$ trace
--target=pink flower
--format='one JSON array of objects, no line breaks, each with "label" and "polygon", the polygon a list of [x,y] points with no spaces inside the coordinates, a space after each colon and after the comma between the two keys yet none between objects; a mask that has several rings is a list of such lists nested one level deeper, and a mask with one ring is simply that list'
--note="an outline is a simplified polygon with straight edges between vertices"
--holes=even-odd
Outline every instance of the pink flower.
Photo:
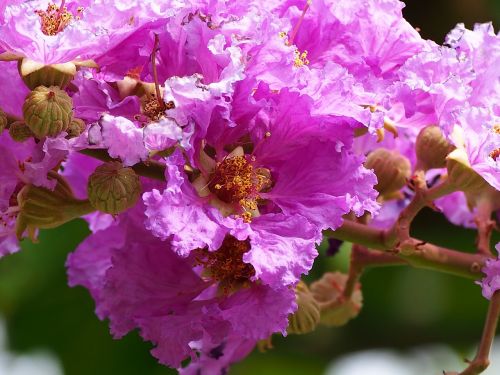
[{"label": "pink flower", "polygon": [[[188,357],[192,358],[191,366],[196,367],[206,364],[214,368],[222,368],[248,354],[256,341],[267,337],[275,332],[285,333],[288,315],[296,309],[293,289],[287,288],[276,289],[250,279],[254,271],[251,265],[243,262],[242,256],[248,249],[250,243],[227,236],[218,250],[197,249],[187,258],[180,257],[172,251],[168,242],[160,241],[143,229],[141,213],[145,210],[139,202],[137,207],[120,216],[118,224],[89,236],[67,260],[70,285],[82,285],[87,287],[96,301],[96,312],[101,319],[109,318],[111,331],[116,338],[138,327],[143,338],[156,344],[151,353],[164,364],[178,368],[182,360]],[[207,357],[214,348],[220,348],[218,354]],[[199,350],[202,354],[198,362],[195,354]]]},{"label": "pink flower", "polygon": [[[482,293],[485,298],[490,299],[496,291],[500,290],[500,260],[496,259],[488,259],[485,264],[482,270],[486,276],[478,283],[482,288]],[[497,252],[500,252],[500,242],[496,246]]]}]

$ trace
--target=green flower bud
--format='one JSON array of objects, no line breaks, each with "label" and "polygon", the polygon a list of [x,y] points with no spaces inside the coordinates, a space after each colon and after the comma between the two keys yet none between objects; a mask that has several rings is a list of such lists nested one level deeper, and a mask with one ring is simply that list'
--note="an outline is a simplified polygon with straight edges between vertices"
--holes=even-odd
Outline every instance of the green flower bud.
[{"label": "green flower bud", "polygon": [[25,121],[37,138],[42,138],[46,136],[54,137],[67,129],[73,117],[72,104],[71,98],[62,90],[55,86],[47,87],[43,86],[39,86],[28,95],[23,105],[23,113]]},{"label": "green flower bud", "polygon": [[141,186],[139,178],[132,168],[123,167],[122,163],[113,161],[104,164],[96,168],[96,169],[89,179],[87,189],[90,202],[97,209],[103,212],[111,214],[118,214],[134,206],[139,198],[141,191]]},{"label": "green flower bud", "polygon": [[68,134],[66,138],[71,138],[78,137],[84,130],[85,132],[86,125],[84,121],[80,119],[74,117],[71,121],[69,126],[67,130],[66,130]]},{"label": "green flower bud", "polygon": [[362,296],[359,283],[357,283],[355,290],[349,299],[343,298],[343,292],[348,276],[339,272],[333,273],[325,273],[321,279],[312,283],[310,288],[315,300],[319,303],[321,310],[321,323],[328,326],[341,326],[345,324],[351,319],[357,316],[362,306]]},{"label": "green flower bud", "polygon": [[11,123],[9,127],[9,134],[14,141],[19,142],[23,142],[30,138],[31,138],[35,135],[33,133],[24,121],[16,121],[12,123]]},{"label": "green flower bud", "polygon": [[431,125],[422,129],[418,135],[416,141],[416,153],[419,165],[419,166],[425,170],[436,168],[444,168],[446,165],[446,156],[455,148],[444,136],[439,126]]},{"label": "green flower bud", "polygon": [[369,154],[365,162],[365,167],[369,169],[373,169],[378,181],[377,185],[375,185],[375,189],[379,192],[381,196],[388,198],[392,196],[405,186],[408,178],[411,176],[411,165],[408,159],[400,154],[396,151],[392,151],[384,148],[378,148]]},{"label": "green flower bud", "polygon": [[54,191],[43,187],[38,187],[30,184],[23,187],[17,195],[17,199],[20,210],[16,223],[16,235],[20,240],[26,230],[30,238],[34,241],[37,229],[44,229],[57,227],[69,221],[94,211],[88,200],[79,200],[75,198],[70,187],[64,178],[53,171],[48,174],[49,179],[56,180],[56,185]]},{"label": "green flower bud", "polygon": [[73,79],[77,69],[75,63],[70,62],[66,63],[49,65],[42,64],[26,58],[24,58],[18,62],[18,67],[19,73],[27,87],[32,90],[39,86],[47,86],[45,87],[55,86],[64,89]]},{"label": "green flower bud", "polygon": [[298,308],[296,312],[289,316],[289,325],[287,329],[288,333],[293,334],[305,334],[314,331],[320,321],[320,308],[318,303],[310,291],[306,284],[301,281],[297,284],[295,291]]},{"label": "green flower bud", "polygon": [[459,148],[448,154],[446,166],[448,173],[448,178],[451,184],[460,190],[469,193],[476,193],[489,187],[490,186],[477,172],[473,170],[468,159],[468,157],[464,149]]},{"label": "green flower bud", "polygon": [[5,129],[8,123],[8,120],[6,114],[2,111],[4,110],[0,109],[0,133]]}]

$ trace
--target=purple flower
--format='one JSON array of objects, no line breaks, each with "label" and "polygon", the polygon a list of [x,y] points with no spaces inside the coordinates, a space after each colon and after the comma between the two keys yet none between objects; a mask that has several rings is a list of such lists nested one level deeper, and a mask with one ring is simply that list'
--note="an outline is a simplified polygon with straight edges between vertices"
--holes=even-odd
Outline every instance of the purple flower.
[{"label": "purple flower", "polygon": [[[478,283],[482,288],[482,293],[485,298],[490,299],[496,291],[500,290],[500,259],[487,259],[482,271],[486,276]],[[497,252],[500,252],[500,242],[496,246]]]},{"label": "purple flower", "polygon": [[[168,187],[162,192],[154,190],[143,195],[146,206],[147,226],[157,237],[171,240],[174,250],[182,256],[188,256],[193,249],[206,246],[213,250],[218,248],[228,233],[240,239],[250,238],[252,247],[244,259],[255,267],[257,277],[273,285],[288,285],[296,282],[302,274],[308,271],[316,254],[313,243],[318,240],[322,229],[341,226],[343,215],[353,210],[359,216],[367,210],[375,212],[378,207],[375,201],[376,193],[373,189],[375,182],[373,174],[362,167],[362,159],[347,151],[352,139],[350,124],[344,120],[326,116],[311,116],[310,109],[312,104],[309,98],[282,90],[278,95],[262,87],[253,96],[263,109],[259,115],[246,119],[247,124],[233,118],[235,125],[227,126],[225,120],[212,115],[205,138],[203,128],[193,136],[193,162],[189,167],[198,171],[191,177],[185,173],[185,157],[178,152],[166,159]],[[265,250],[271,246],[276,249],[272,254]]]},{"label": "purple flower", "polygon": [[[285,334],[289,315],[296,307],[293,289],[285,288],[276,289],[252,279],[256,272],[252,265],[244,262],[243,255],[253,246],[249,240],[239,240],[230,235],[224,238],[222,245],[214,251],[203,248],[194,249],[189,257],[181,257],[171,250],[169,242],[160,241],[144,229],[142,222],[143,206],[139,203],[137,207],[120,216],[117,224],[89,236],[67,260],[70,286],[81,285],[87,287],[96,301],[96,312],[101,319],[109,318],[112,333],[117,338],[138,327],[143,338],[156,344],[152,353],[161,363],[178,368],[182,360],[188,357],[192,358],[191,366],[196,368],[205,364],[213,368],[222,368],[248,354],[257,340],[266,338],[276,331]],[[196,352],[201,352],[201,357],[197,360]],[[267,248],[269,254],[275,249]]]},{"label": "purple flower", "polygon": [[57,5],[39,0],[29,2],[14,0],[7,3],[0,17],[0,46],[9,52],[45,65],[87,60],[100,56],[142,25],[156,16],[153,12],[146,12],[149,1],[141,2],[142,6],[129,6],[126,2],[105,0],[95,1],[63,1],[61,5]]}]

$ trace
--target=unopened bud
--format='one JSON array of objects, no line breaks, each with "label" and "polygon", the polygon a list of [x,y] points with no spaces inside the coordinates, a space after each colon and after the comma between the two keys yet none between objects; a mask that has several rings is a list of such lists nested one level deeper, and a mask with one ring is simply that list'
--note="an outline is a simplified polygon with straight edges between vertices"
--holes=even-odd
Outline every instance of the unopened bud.
[{"label": "unopened bud", "polygon": [[37,229],[53,228],[93,211],[93,208],[87,200],[79,200],[74,197],[70,187],[64,178],[53,171],[48,174],[49,179],[56,180],[56,185],[54,190],[36,186],[30,184],[23,187],[17,195],[17,199],[20,209],[16,223],[16,235],[20,240],[27,229],[30,238],[34,240]]},{"label": "unopened bud", "polygon": [[461,148],[457,148],[448,155],[446,165],[448,173],[448,179],[451,184],[460,190],[465,192],[476,193],[489,187],[489,184],[475,171],[472,168],[465,150]]},{"label": "unopened bud", "polygon": [[2,109],[0,109],[0,133],[6,128],[8,121],[6,114],[4,113]]},{"label": "unopened bud", "polygon": [[57,86],[63,90],[71,81],[76,73],[76,65],[70,62],[61,64],[45,65],[26,58],[19,61],[18,66],[19,73],[27,87],[33,90],[39,86]]},{"label": "unopened bud", "polygon": [[23,113],[25,121],[37,138],[42,138],[46,136],[54,137],[67,129],[73,117],[72,105],[72,101],[66,92],[55,86],[47,87],[43,86],[39,86],[28,95],[23,105]]},{"label": "unopened bud", "polygon": [[12,123],[11,123],[9,127],[9,134],[14,141],[19,142],[23,142],[33,137],[34,135],[33,133],[24,121],[16,121]]},{"label": "unopened bud", "polygon": [[85,131],[86,125],[84,121],[80,119],[76,118],[73,118],[70,123],[66,131],[67,131],[68,134],[66,138],[73,138],[77,137],[82,133]]},{"label": "unopened bud", "polygon": [[118,214],[134,206],[139,198],[141,191],[141,186],[139,178],[132,168],[123,167],[122,163],[113,161],[99,166],[89,178],[87,187],[89,200],[96,209],[109,214]]},{"label": "unopened bud", "polygon": [[375,189],[384,197],[389,197],[393,195],[403,188],[411,174],[411,165],[408,159],[396,151],[392,151],[384,148],[378,148],[369,154],[365,162],[365,167],[369,169],[373,169],[378,181],[377,185],[375,185]]},{"label": "unopened bud", "polygon": [[348,300],[342,295],[347,281],[348,276],[339,272],[333,273],[325,273],[321,279],[312,283],[310,288],[315,300],[319,302],[321,309],[321,323],[328,326],[340,326],[345,324],[351,319],[357,316],[362,306],[362,296],[359,283],[357,283],[354,291]]},{"label": "unopened bud", "polygon": [[444,168],[446,165],[446,156],[455,148],[444,136],[439,126],[431,125],[422,129],[418,135],[416,141],[416,153],[419,165],[419,166],[425,170],[436,168]]},{"label": "unopened bud", "polygon": [[320,308],[318,303],[310,291],[306,284],[301,281],[297,284],[295,291],[298,308],[296,312],[289,317],[289,325],[287,329],[288,333],[295,334],[305,334],[314,331],[320,321]]}]

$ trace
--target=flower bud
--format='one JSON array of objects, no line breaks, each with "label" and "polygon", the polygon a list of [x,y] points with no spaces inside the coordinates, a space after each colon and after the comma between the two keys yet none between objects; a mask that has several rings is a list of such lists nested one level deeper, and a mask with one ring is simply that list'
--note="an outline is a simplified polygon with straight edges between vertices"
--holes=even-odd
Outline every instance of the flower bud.
[{"label": "flower bud", "polygon": [[25,121],[37,138],[42,138],[46,136],[53,137],[57,136],[60,132],[65,131],[68,127],[71,121],[73,115],[72,108],[72,100],[64,91],[55,86],[47,87],[43,86],[39,86],[28,95],[23,105],[23,113]]},{"label": "flower bud", "polygon": [[56,86],[63,89],[70,83],[76,73],[76,65],[70,62],[61,64],[46,65],[26,58],[24,58],[18,62],[18,67],[19,73],[27,87],[32,90],[39,86],[44,86],[48,87],[52,86]]},{"label": "flower bud", "polygon": [[34,240],[37,229],[53,228],[93,211],[93,208],[87,200],[79,200],[74,197],[70,187],[64,178],[53,171],[48,174],[49,179],[55,180],[56,184],[54,190],[36,186],[30,184],[23,187],[17,195],[17,199],[20,210],[16,223],[16,235],[20,240],[27,229],[30,238]]},{"label": "flower bud", "polygon": [[448,179],[451,184],[460,190],[469,193],[476,193],[489,187],[489,185],[477,172],[472,169],[465,150],[461,148],[457,148],[448,155],[446,165],[448,173]]},{"label": "flower bud", "polygon": [[425,170],[436,168],[444,168],[446,165],[446,156],[455,148],[444,136],[439,126],[431,125],[422,129],[418,135],[416,141],[416,153],[419,166]]},{"label": "flower bud", "polygon": [[11,123],[9,127],[9,134],[14,141],[19,142],[23,142],[30,138],[31,138],[35,135],[33,133],[24,121],[16,121],[12,123]]},{"label": "flower bud", "polygon": [[111,214],[118,214],[129,208],[133,207],[139,198],[141,191],[141,186],[139,178],[132,168],[124,167],[121,162],[112,161],[104,164],[98,167],[90,177],[87,186],[88,196],[91,203],[95,208],[103,212]]},{"label": "flower bud", "polygon": [[357,283],[354,291],[349,299],[344,299],[343,292],[348,276],[339,272],[334,273],[325,273],[321,279],[312,283],[310,288],[315,300],[319,302],[321,309],[321,323],[328,326],[340,326],[345,324],[351,319],[357,316],[362,306],[362,296],[359,283]]},{"label": "flower bud", "polygon": [[80,119],[76,118],[73,118],[70,123],[66,131],[67,131],[68,134],[66,138],[73,138],[78,137],[81,133],[85,131],[86,127],[86,125],[84,121]]},{"label": "flower bud", "polygon": [[2,111],[4,110],[0,109],[0,133],[5,129],[8,123],[8,120],[6,114]]},{"label": "flower bud", "polygon": [[295,291],[298,308],[296,312],[289,317],[289,325],[287,329],[288,333],[293,334],[305,334],[314,331],[320,321],[320,308],[318,303],[310,291],[306,284],[301,281],[297,284]]},{"label": "flower bud", "polygon": [[375,185],[375,189],[384,197],[389,197],[393,195],[403,188],[411,174],[411,165],[408,159],[400,154],[396,151],[392,151],[384,148],[378,148],[369,154],[365,162],[365,167],[369,169],[373,169],[378,181],[377,185]]}]

